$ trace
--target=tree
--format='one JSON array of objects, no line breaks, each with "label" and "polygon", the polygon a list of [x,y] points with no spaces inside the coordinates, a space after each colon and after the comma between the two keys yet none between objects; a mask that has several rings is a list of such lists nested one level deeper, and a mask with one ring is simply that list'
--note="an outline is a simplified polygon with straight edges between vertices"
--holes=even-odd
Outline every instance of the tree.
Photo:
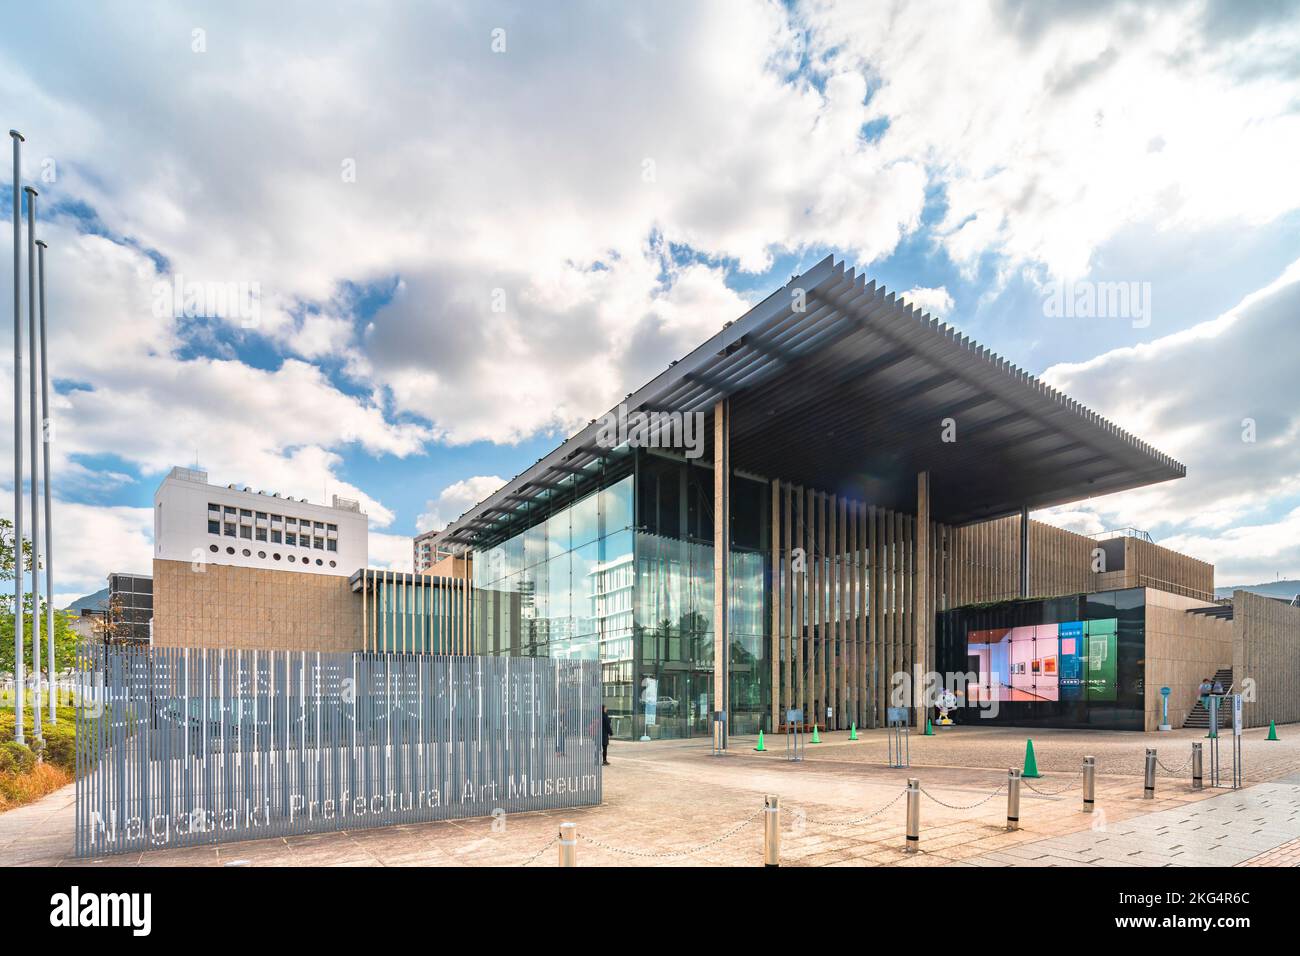
[{"label": "tree", "polygon": [[[14,577],[14,534],[12,520],[5,518],[0,518],[0,580],[12,581]],[[23,538],[23,565],[25,573],[31,571],[31,543],[29,539]]]},{"label": "tree", "polygon": [[[81,638],[70,624],[70,615],[65,611],[56,610],[54,614],[56,666],[59,671],[72,667]],[[0,603],[0,662],[0,673],[12,673],[14,668],[14,642],[13,599],[11,594]],[[32,602],[29,594],[24,600],[24,659],[26,674],[31,675],[33,658],[31,637],[32,631]],[[47,603],[41,601],[41,655],[42,671],[48,674],[48,635],[44,632],[48,619],[46,615]]]},{"label": "tree", "polygon": [[[14,640],[13,595],[7,591],[0,597],[0,673],[12,673],[14,669]],[[80,638],[70,625],[68,612],[56,610],[54,615],[55,631],[56,667],[63,668],[72,664]],[[13,526],[9,519],[0,519],[0,580],[12,581],[14,577],[15,557]],[[32,645],[31,641],[33,600],[31,594],[24,594],[25,667],[29,674],[32,666]],[[43,671],[48,672],[48,637],[44,632],[47,621],[47,602],[41,601],[39,610],[42,629],[41,643]],[[31,572],[31,541],[25,538],[22,543],[24,571]]]},{"label": "tree", "polygon": [[106,645],[130,642],[134,642],[134,628],[126,616],[120,595],[112,594],[106,605],[101,603],[101,612],[91,618],[91,627],[96,639]]}]

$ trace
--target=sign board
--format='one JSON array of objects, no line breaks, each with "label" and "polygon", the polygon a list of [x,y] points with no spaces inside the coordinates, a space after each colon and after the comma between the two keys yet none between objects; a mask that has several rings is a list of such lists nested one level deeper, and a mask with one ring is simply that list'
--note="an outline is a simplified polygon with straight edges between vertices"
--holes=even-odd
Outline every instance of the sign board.
[{"label": "sign board", "polygon": [[909,709],[905,707],[887,707],[887,722],[890,724],[907,724],[909,716]]},{"label": "sign board", "polygon": [[1232,699],[1233,730],[1234,736],[1241,736],[1243,731],[1243,712],[1242,708],[1243,700],[1241,694],[1233,694]]},{"label": "sign board", "polygon": [[791,708],[786,710],[786,721],[790,724],[802,724],[803,720],[803,710],[800,708]]}]

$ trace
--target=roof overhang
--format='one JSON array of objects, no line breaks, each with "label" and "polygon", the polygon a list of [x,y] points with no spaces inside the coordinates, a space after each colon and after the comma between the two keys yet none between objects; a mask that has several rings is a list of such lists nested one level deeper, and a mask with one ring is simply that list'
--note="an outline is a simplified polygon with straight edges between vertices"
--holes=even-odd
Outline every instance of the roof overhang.
[{"label": "roof overhang", "polygon": [[[829,257],[795,278],[624,400],[627,412],[710,413],[720,399],[731,398],[731,465],[736,470],[798,483],[903,511],[915,511],[918,472],[930,471],[932,514],[937,522],[963,524],[1124,490],[1184,476],[1185,467],[1054,389]],[[444,541],[468,546],[518,510],[599,471],[611,450],[600,445],[601,420],[595,420],[453,523]]]}]

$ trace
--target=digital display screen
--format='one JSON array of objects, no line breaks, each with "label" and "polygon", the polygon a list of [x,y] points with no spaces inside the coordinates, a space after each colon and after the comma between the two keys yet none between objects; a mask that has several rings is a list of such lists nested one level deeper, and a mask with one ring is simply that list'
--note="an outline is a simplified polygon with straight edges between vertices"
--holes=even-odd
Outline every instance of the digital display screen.
[{"label": "digital display screen", "polygon": [[968,631],[967,636],[968,670],[979,676],[967,688],[967,699],[972,702],[997,700],[1002,702],[1115,701],[1117,692],[1116,670],[1118,621],[1114,618]]}]

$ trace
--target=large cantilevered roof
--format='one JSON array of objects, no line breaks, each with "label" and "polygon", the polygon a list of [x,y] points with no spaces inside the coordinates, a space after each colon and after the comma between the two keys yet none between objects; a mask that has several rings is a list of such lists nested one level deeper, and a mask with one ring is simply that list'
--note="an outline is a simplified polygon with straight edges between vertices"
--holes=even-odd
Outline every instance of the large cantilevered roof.
[{"label": "large cantilevered roof", "polygon": [[[962,524],[1017,512],[1022,507],[1041,508],[1185,476],[1185,467],[1054,389],[828,256],[807,272],[796,277],[624,400],[627,412],[704,413],[709,417],[720,398],[731,399],[731,466],[736,471],[798,483],[878,505],[915,512],[917,472],[930,471],[932,515],[938,522]],[[443,539],[451,545],[470,545],[525,508],[599,468],[611,451],[599,443],[602,424],[595,420],[453,523]]]}]

